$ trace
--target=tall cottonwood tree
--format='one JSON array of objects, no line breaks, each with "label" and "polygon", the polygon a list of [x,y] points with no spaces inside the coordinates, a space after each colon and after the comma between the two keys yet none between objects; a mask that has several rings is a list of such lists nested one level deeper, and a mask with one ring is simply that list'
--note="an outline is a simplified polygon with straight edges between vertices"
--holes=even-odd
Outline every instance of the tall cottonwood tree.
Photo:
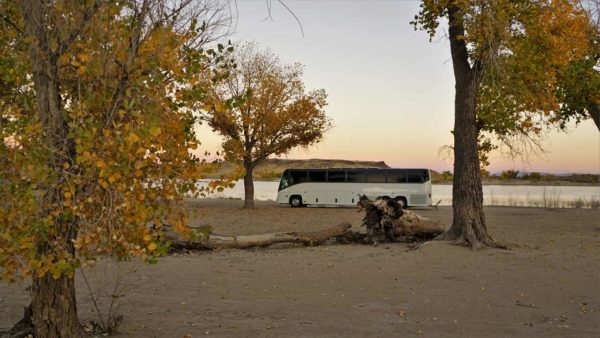
[{"label": "tall cottonwood tree", "polygon": [[195,191],[195,181],[203,175],[198,161],[189,151],[198,145],[193,129],[194,119],[190,108],[202,98],[196,93],[208,90],[220,75],[212,71],[220,57],[216,51],[208,55],[199,48],[210,38],[207,21],[199,22],[203,17],[218,18],[213,9],[198,1],[125,0],[116,2],[95,0],[50,1],[38,0],[0,1],[0,191],[0,270],[4,280],[31,277],[33,334],[38,337],[79,337],[85,335],[78,322],[73,269],[107,255],[123,259],[136,256],[151,262],[167,248],[161,238],[161,225],[168,222],[182,231],[186,230],[183,194]]},{"label": "tall cottonwood tree", "polygon": [[[514,113],[538,111],[549,112],[556,102],[555,87],[556,72],[578,57],[588,48],[583,28],[587,25],[586,17],[576,2],[571,0],[525,1],[495,0],[424,0],[413,24],[434,36],[443,17],[448,20],[448,34],[455,78],[454,166],[453,193],[453,224],[441,237],[475,248],[482,246],[499,246],[488,233],[483,208],[483,199],[478,152],[478,137],[486,124],[504,120],[509,124],[513,123],[515,115],[507,116],[499,105],[506,103],[517,108]],[[494,86],[495,76],[510,81],[510,86]],[[528,128],[532,121],[533,115],[519,121],[519,127]],[[480,116],[486,113],[491,115],[487,121]],[[510,89],[507,93],[499,89]]]},{"label": "tall cottonwood tree", "polygon": [[295,147],[306,147],[319,142],[331,124],[324,110],[326,103],[326,94],[324,90],[315,90],[307,92],[302,81],[303,67],[299,64],[288,65],[283,63],[269,51],[260,51],[255,44],[246,44],[233,54],[237,67],[231,71],[229,77],[211,93],[212,99],[221,103],[203,107],[202,120],[206,121],[211,128],[223,136],[224,140],[222,145],[225,153],[225,158],[232,161],[241,161],[244,169],[245,208],[254,208],[253,169],[269,156],[285,154]]}]

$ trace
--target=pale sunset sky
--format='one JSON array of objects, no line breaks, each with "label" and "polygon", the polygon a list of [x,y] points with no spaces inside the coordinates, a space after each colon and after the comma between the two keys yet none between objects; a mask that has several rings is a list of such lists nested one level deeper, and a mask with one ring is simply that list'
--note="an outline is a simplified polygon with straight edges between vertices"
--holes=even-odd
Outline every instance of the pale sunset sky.
[{"label": "pale sunset sky", "polygon": [[[286,63],[299,62],[305,65],[304,79],[307,89],[325,88],[329,96],[326,110],[333,122],[333,128],[327,132],[324,141],[310,148],[292,151],[286,158],[301,159],[316,158],[383,161],[393,167],[425,167],[440,171],[452,170],[452,160],[438,154],[438,150],[442,145],[452,144],[454,81],[448,40],[441,35],[430,42],[425,31],[415,31],[409,23],[419,9],[419,1],[284,1],[301,21],[305,37],[292,15],[274,0],[272,4],[272,19],[265,19],[268,15],[266,1],[237,0],[239,15],[236,32],[230,37],[233,42],[256,41],[261,48],[269,48]],[[526,162],[504,158],[501,154],[493,154],[488,170],[495,172],[510,169],[558,173],[589,173],[600,174],[600,133],[590,119],[577,126],[570,124],[568,133],[551,131],[543,143],[547,153],[542,157],[532,157]],[[220,138],[203,126],[199,134],[203,150],[214,152],[219,147]]]}]

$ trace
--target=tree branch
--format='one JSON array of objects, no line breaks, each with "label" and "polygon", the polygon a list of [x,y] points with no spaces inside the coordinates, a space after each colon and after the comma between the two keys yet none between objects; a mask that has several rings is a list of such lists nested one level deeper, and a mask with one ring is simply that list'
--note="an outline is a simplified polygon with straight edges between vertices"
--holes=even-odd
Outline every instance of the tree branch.
[{"label": "tree branch", "polygon": [[6,23],[15,29],[19,34],[23,34],[24,33],[9,17],[5,15],[1,15],[1,17],[5,23]]},{"label": "tree branch", "polygon": [[124,65],[117,63],[122,69],[122,74],[119,80],[117,87],[113,96],[113,103],[109,111],[107,112],[106,117],[105,127],[109,127],[111,125],[117,110],[122,101],[129,75],[129,71],[137,54],[144,20],[149,10],[149,5],[148,0],[144,0],[137,20],[137,25],[135,28],[134,34],[130,39],[130,54],[129,52],[127,63]]},{"label": "tree branch", "polygon": [[58,57],[63,54],[66,49],[78,38],[83,30],[86,26],[86,22],[90,20],[95,13],[99,10],[99,0],[96,0],[91,7],[86,8],[84,12],[83,16],[81,20],[81,24],[76,27],[74,31],[73,30],[65,40],[61,41],[58,47],[54,53],[54,57]]}]

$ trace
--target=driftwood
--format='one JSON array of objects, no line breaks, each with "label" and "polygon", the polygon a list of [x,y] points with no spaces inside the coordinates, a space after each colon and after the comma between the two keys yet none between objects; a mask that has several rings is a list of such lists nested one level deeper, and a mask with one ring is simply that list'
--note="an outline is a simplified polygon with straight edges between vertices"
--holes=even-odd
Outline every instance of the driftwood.
[{"label": "driftwood", "polygon": [[226,248],[244,249],[254,247],[264,247],[280,243],[304,244],[310,246],[319,245],[333,238],[342,237],[349,234],[351,226],[349,223],[342,223],[338,225],[324,230],[312,232],[285,232],[240,236],[229,236],[214,234],[210,234],[206,236],[200,235],[196,235],[189,238],[182,237],[180,233],[173,230],[169,227],[165,227],[164,238],[171,242],[171,247],[177,249],[228,249]]},{"label": "driftwood", "polygon": [[366,196],[362,196],[358,203],[359,211],[365,211],[365,216],[363,221],[366,231],[354,231],[347,222],[320,231],[310,232],[286,232],[239,236],[231,236],[215,234],[204,234],[201,228],[192,228],[187,237],[167,226],[163,227],[165,239],[169,241],[172,249],[203,250],[226,249],[245,249],[255,247],[265,247],[275,244],[285,243],[312,246],[330,243],[347,244],[353,243],[362,244],[372,244],[396,242],[420,242],[430,240],[444,232],[445,228],[442,224],[434,222],[415,213],[402,209],[398,201],[391,199],[379,198],[374,201],[369,200]]}]

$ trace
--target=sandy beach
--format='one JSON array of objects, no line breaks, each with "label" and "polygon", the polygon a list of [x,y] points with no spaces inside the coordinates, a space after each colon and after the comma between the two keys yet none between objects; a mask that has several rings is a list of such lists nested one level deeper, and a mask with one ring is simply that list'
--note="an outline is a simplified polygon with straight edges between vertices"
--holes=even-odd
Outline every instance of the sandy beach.
[{"label": "sandy beach", "polygon": [[[94,271],[86,270],[85,276],[95,294],[109,296],[100,300],[101,306],[112,295],[119,303],[118,312],[124,316],[116,337],[250,337],[380,337],[403,336],[450,337],[600,337],[600,210],[487,207],[485,211],[490,232],[495,239],[511,246],[510,250],[485,249],[475,252],[443,242],[430,242],[413,251],[405,244],[392,244],[376,246],[336,245],[313,247],[282,247],[241,251],[233,250],[173,254],[160,259],[158,264],[100,262]],[[313,231],[346,221],[358,228],[362,216],[354,209],[281,207],[272,202],[257,202],[256,210],[242,210],[240,200],[190,200],[189,205],[192,225],[211,225],[216,233],[236,235],[286,231]],[[26,282],[12,284],[0,283],[0,331],[5,331],[19,319],[29,298]],[[83,321],[97,320],[83,278],[79,272],[77,282],[80,317]],[[450,206],[437,209],[414,210],[420,214],[448,225],[453,218]],[[118,274],[121,280],[116,292],[113,287]]]}]

